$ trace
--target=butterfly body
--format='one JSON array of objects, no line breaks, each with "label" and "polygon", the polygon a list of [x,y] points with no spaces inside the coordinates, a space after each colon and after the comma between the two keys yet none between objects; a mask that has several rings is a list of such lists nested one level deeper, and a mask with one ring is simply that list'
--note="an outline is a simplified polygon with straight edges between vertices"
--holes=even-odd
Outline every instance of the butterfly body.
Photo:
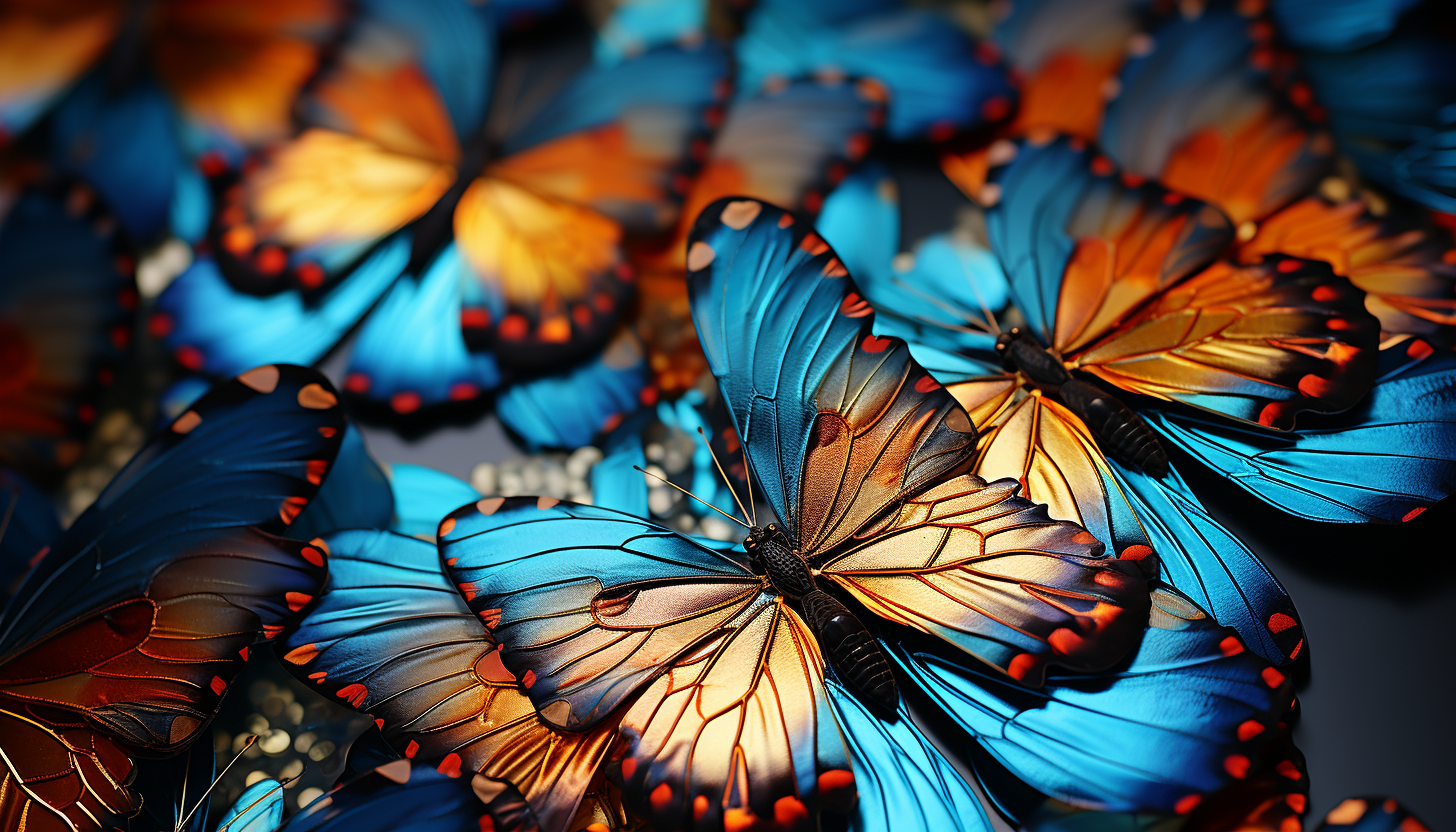
[{"label": "butterfly body", "polygon": [[1073,377],[1060,359],[1019,328],[1013,328],[998,337],[995,348],[1010,369],[1023,375],[1034,385],[1053,393],[1059,402],[1073,411],[1098,437],[1111,456],[1132,467],[1160,478],[1167,474],[1168,458],[1155,433],[1145,420],[1120,400],[1098,387]]},{"label": "butterfly body", "polygon": [[744,543],[752,566],[766,575],[773,589],[782,596],[798,602],[811,631],[839,674],[876,706],[891,714],[896,711],[899,701],[898,690],[888,661],[863,623],[837,599],[818,588],[807,561],[795,551],[787,534],[774,523],[764,527],[753,527]]},{"label": "butterfly body", "polygon": [[499,148],[483,131],[466,145],[456,166],[458,172],[456,180],[428,211],[415,222],[410,259],[404,272],[408,274],[421,274],[438,253],[454,239],[454,220],[457,207],[471,183],[481,176],[492,159],[499,155]]}]

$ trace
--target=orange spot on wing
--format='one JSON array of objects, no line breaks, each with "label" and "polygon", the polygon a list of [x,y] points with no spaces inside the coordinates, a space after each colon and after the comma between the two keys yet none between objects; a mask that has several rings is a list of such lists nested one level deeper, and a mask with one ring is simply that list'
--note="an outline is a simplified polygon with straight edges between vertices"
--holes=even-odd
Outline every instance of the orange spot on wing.
[{"label": "orange spot on wing", "polygon": [[338,404],[337,397],[317,383],[311,383],[301,388],[297,396],[298,403],[305,408],[319,410],[331,408]]},{"label": "orange spot on wing", "polygon": [[653,790],[649,796],[649,801],[653,809],[660,812],[666,809],[670,804],[672,800],[672,791],[670,786],[666,783],[662,783]]},{"label": "orange spot on wing", "polygon": [[1037,666],[1037,658],[1028,653],[1021,653],[1014,657],[1009,663],[1007,669],[1007,673],[1013,678],[1019,681],[1024,680],[1031,671]]},{"label": "orange spot on wing", "polygon": [[280,518],[285,525],[291,524],[303,510],[307,504],[307,499],[301,496],[291,496],[284,499],[279,511]]},{"label": "orange spot on wing", "polygon": [[183,434],[189,433],[199,425],[202,421],[201,416],[194,411],[190,410],[176,419],[170,428],[174,433]]},{"label": "orange spot on wing", "polygon": [[1314,374],[1306,374],[1300,380],[1297,386],[1301,393],[1307,397],[1316,398],[1327,395],[1336,387],[1336,382],[1326,379]]},{"label": "orange spot on wing", "polygon": [[635,773],[638,764],[634,758],[628,757],[621,761],[621,769],[622,777],[624,781],[631,779]]},{"label": "orange spot on wing", "polygon": [[710,803],[707,797],[703,795],[698,795],[693,802],[693,813],[694,821],[701,821],[708,811],[710,807]]},{"label": "orange spot on wing", "polygon": [[447,517],[439,524],[437,535],[442,537],[449,534],[456,527],[456,520],[452,517]]},{"label": "orange spot on wing", "polygon": [[801,241],[799,248],[812,256],[816,256],[829,249],[828,244],[816,234],[810,231]]},{"label": "orange spot on wing", "polygon": [[290,591],[285,594],[285,598],[287,605],[291,611],[297,612],[313,600],[313,596],[305,593],[295,592]]},{"label": "orange spot on wing", "polygon": [[798,828],[809,820],[810,815],[804,804],[794,796],[786,796],[777,800],[774,805],[774,812],[775,820],[782,828],[789,829]]},{"label": "orange spot on wing", "polygon": [[327,470],[329,463],[325,460],[307,460],[305,467],[305,477],[308,482],[315,485],[321,484],[323,477]]},{"label": "orange spot on wing", "polygon": [[750,811],[739,808],[730,808],[725,811],[723,819],[723,829],[727,832],[753,832],[761,828],[760,820]]},{"label": "orange spot on wing", "polygon": [[538,338],[542,341],[549,343],[566,343],[571,337],[571,324],[565,316],[557,315],[543,321],[538,329]]},{"label": "orange spot on wing", "polygon": [[318,645],[315,643],[309,643],[295,648],[287,652],[284,656],[285,660],[296,665],[301,665],[306,664],[316,658],[319,653]]}]

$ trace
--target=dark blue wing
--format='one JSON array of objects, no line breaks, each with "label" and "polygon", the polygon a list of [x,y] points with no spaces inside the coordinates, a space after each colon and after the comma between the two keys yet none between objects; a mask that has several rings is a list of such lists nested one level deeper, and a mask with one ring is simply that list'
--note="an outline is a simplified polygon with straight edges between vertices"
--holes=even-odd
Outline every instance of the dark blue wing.
[{"label": "dark blue wing", "polygon": [[135,456],[64,533],[25,581],[18,595],[23,599],[9,607],[0,621],[0,654],[8,655],[86,613],[145,592],[157,570],[193,548],[231,537],[247,526],[268,533],[283,531],[314,497],[339,448],[345,426],[344,414],[328,381],[316,371],[287,365],[266,365],[213,389]]},{"label": "dark blue wing", "polygon": [[771,79],[789,79],[819,74],[873,78],[889,89],[887,132],[894,139],[945,138],[956,131],[1002,120],[1013,111],[1016,94],[992,52],[983,51],[946,16],[929,10],[897,8],[875,10],[856,15],[842,11],[780,3],[756,8],[737,44],[741,89],[752,95]]},{"label": "dark blue wing", "polygon": [[1285,511],[1310,519],[1337,522],[1399,522],[1412,520],[1425,509],[1456,491],[1456,357],[1444,350],[1410,366],[1391,369],[1407,362],[1404,349],[1394,348],[1381,352],[1386,372],[1361,402],[1343,413],[1316,417],[1290,433],[1263,431],[1183,412],[1151,411],[1146,415],[1157,430],[1250,492]]},{"label": "dark blue wing", "polygon": [[277,832],[478,832],[494,828],[498,794],[483,778],[441,773],[431,766],[397,761],[335,789],[316,799],[277,828]]},{"label": "dark blue wing", "polygon": [[874,316],[827,243],[783,211],[756,200],[724,198],[704,209],[689,239],[688,276],[693,318],[705,353],[750,458],[752,471],[771,505],[805,552],[825,550],[844,540],[893,501],[972,464],[975,430],[954,400],[915,363],[903,341],[873,335]]},{"label": "dark blue wing", "polygon": [[1322,51],[1345,51],[1368,45],[1389,35],[1405,12],[1418,4],[1421,0],[1274,0],[1269,6],[1272,16],[1284,37],[1296,47]]},{"label": "dark blue wing", "polygon": [[862,701],[832,680],[826,684],[830,703],[850,751],[859,799],[849,827],[856,832],[894,832],[898,830],[989,830],[993,828],[978,799],[958,769],[943,754],[902,703],[893,723],[869,711]]},{"label": "dark blue wing", "polygon": [[1317,102],[1325,109],[1339,149],[1353,161],[1364,176],[1439,211],[1456,212],[1456,186],[1453,182],[1451,153],[1456,127],[1452,104],[1456,106],[1456,57],[1447,40],[1427,27],[1414,24],[1401,27],[1389,38],[1358,50],[1339,53],[1306,53],[1301,56],[1301,69],[1309,77]]},{"label": "dark blue wing", "polygon": [[1152,616],[1142,643],[1128,659],[1104,673],[1048,677],[1045,688],[1031,691],[983,669],[961,666],[912,646],[899,646],[894,654],[909,676],[991,755],[1033,788],[1074,805],[1110,811],[1152,810],[1186,814],[1205,795],[1239,779],[1258,764],[1265,736],[1290,706],[1293,682],[1244,647],[1240,640],[1175,591],[1155,590]]},{"label": "dark blue wing", "polygon": [[1111,466],[1119,493],[1135,514],[1139,528],[1160,559],[1161,578],[1186,595],[1221,624],[1235,630],[1253,652],[1278,666],[1295,660],[1305,648],[1304,632],[1292,600],[1277,579],[1239,538],[1211,517],[1174,467],[1161,480],[1114,462]]},{"label": "dark blue wing", "polygon": [[34,564],[48,551],[51,544],[59,537],[62,530],[54,505],[44,494],[15,472],[0,468],[0,597],[7,601]]},{"label": "dark blue wing", "polygon": [[[397,280],[365,321],[352,350],[344,389],[388,404],[396,413],[409,414],[421,408],[450,402],[474,400],[500,383],[500,372],[492,354],[469,350],[460,329],[463,290],[472,279],[458,249],[452,245],[439,255],[421,277]],[[371,264],[366,263],[340,285],[340,290],[361,279],[359,272],[368,271]],[[378,261],[383,252],[370,259]]]},{"label": "dark blue wing", "polygon": [[650,386],[651,373],[641,341],[628,329],[622,328],[599,355],[567,371],[519,382],[504,390],[497,398],[496,411],[503,424],[521,438],[529,449],[558,448],[575,448],[589,443],[600,433],[619,423],[624,417],[655,398],[656,390]]},{"label": "dark blue wing", "polygon": [[[319,538],[343,529],[382,529],[391,527],[395,516],[395,508],[390,479],[370,454],[358,427],[350,423],[344,434],[344,438],[331,471],[316,495],[290,528],[290,535],[299,539]],[[447,508],[450,503],[440,509],[442,514]]]},{"label": "dark blue wing", "polygon": [[112,90],[105,74],[97,71],[78,84],[58,106],[52,118],[51,157],[58,169],[92,183],[110,203],[133,238],[144,243],[156,240],[166,230],[179,171],[190,165],[179,140],[179,127],[171,100],[157,84],[143,81],[120,91]]},{"label": "dark blue wing", "polygon": [[0,463],[47,487],[78,459],[105,387],[112,381],[130,338],[137,295],[132,276],[133,259],[120,244],[115,221],[89,188],[36,186],[17,192],[0,222],[0,373]]},{"label": "dark blue wing", "polygon": [[216,375],[229,375],[272,360],[311,365],[322,358],[351,330],[394,282],[409,257],[409,241],[398,237],[383,246],[340,283],[317,298],[306,298],[294,289],[265,297],[240,292],[231,286],[211,258],[201,258],[176,278],[158,299],[152,329],[165,334],[165,343],[182,366]]}]

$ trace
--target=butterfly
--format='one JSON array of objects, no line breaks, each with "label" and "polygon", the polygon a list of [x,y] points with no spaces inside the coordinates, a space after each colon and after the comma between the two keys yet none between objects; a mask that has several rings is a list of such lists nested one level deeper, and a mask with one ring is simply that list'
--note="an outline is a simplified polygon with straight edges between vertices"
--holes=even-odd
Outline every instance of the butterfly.
[{"label": "butterfly", "polygon": [[0,467],[8,468],[44,487],[50,487],[78,460],[97,417],[100,395],[112,382],[131,339],[133,314],[138,298],[133,276],[135,261],[114,217],[88,186],[45,181],[26,185],[7,179],[1,188],[0,201],[0,333]]},{"label": "butterfly", "polygon": [[[712,40],[657,48],[618,62],[593,63],[590,38],[566,23],[538,36],[498,40],[491,15],[464,2],[403,3],[380,0],[367,6],[338,62],[314,84],[304,103],[305,127],[296,137],[267,149],[225,195],[209,238],[211,254],[182,275],[161,298],[158,323],[176,357],[186,367],[218,374],[268,357],[314,363],[363,319],[345,378],[344,389],[405,415],[433,405],[477,399],[506,380],[556,372],[600,353],[632,293],[632,275],[620,252],[626,235],[649,232],[670,223],[695,166],[691,148],[706,141],[728,87],[728,57]],[[606,390],[590,424],[594,430],[640,388],[624,390],[617,375],[595,375]]]},{"label": "butterfly", "polygon": [[200,736],[256,640],[275,636],[317,593],[325,575],[324,553],[315,545],[277,537],[309,503],[333,462],[346,425],[336,395],[322,375],[304,368],[267,365],[216,387],[137,454],[61,536],[33,569],[0,620],[0,741],[7,787],[0,796],[0,817],[8,828],[73,830],[107,828],[139,810],[140,798],[131,788],[136,757],[178,755]]},{"label": "butterfly", "polygon": [[[279,643],[286,664],[297,676],[329,696],[374,716],[386,742],[418,768],[428,765],[451,776],[473,771],[495,789],[516,789],[529,809],[521,815],[544,830],[636,828],[640,821],[623,806],[619,790],[604,777],[603,767],[613,747],[613,724],[582,733],[559,732],[542,723],[518,681],[501,663],[500,647],[448,577],[432,537],[425,541],[388,531],[356,529],[327,536],[331,574],[318,602]],[[853,764],[860,786],[859,829],[889,830],[917,817],[925,828],[985,828],[983,810],[954,767],[909,717],[888,723],[831,680],[827,693],[852,747]],[[402,504],[447,506],[444,476],[422,469],[393,484]]]},{"label": "butterfly", "polygon": [[1335,149],[1350,153],[1324,124],[1328,96],[1348,101],[1351,87],[1342,84],[1325,97],[1288,71],[1288,56],[1273,42],[1274,28],[1269,19],[1219,8],[1166,23],[1147,36],[1146,54],[1130,58],[1118,75],[1118,94],[1109,104],[1099,140],[1108,156],[1130,174],[1157,179],[1168,188],[1218,205],[1236,226],[1239,263],[1255,264],[1271,253],[1280,253],[1322,260],[1367,293],[1366,307],[1380,319],[1386,342],[1398,334],[1416,335],[1433,344],[1451,342],[1451,305],[1456,302],[1456,266],[1444,261],[1453,244],[1450,233],[1413,210],[1382,218],[1372,214],[1380,197],[1361,195],[1343,178],[1325,176]]},{"label": "butterfly", "polygon": [[442,773],[428,766],[412,765],[408,760],[395,760],[349,780],[317,798],[284,822],[283,784],[266,778],[251,785],[222,817],[214,832],[331,832],[335,830],[374,830],[394,832],[477,832],[515,828],[509,825],[519,804],[518,797],[494,787],[482,777],[467,779]]},{"label": "butterfly", "polygon": [[337,0],[242,2],[235,0],[171,1],[143,4],[106,0],[68,0],[58,3],[10,3],[0,19],[0,139],[35,148],[61,170],[91,182],[115,206],[128,230],[139,240],[149,243],[170,225],[190,237],[205,226],[208,196],[196,160],[208,150],[208,164],[223,165],[243,148],[285,136],[291,128],[293,100],[320,66],[323,51],[344,22],[346,4]]},{"label": "butterfly", "polygon": [[963,410],[911,359],[904,343],[872,335],[873,319],[828,246],[785,212],[753,199],[726,199],[708,206],[696,226],[687,257],[695,323],[765,497],[782,524],[753,528],[744,548],[711,547],[621,512],[540,498],[485,498],[444,518],[438,539],[447,574],[501,646],[501,664],[519,680],[544,725],[580,736],[607,729],[619,744],[608,772],[628,808],[656,827],[716,828],[773,817],[786,826],[852,807],[858,779],[826,690],[828,669],[873,713],[892,717],[901,701],[882,650],[841,597],[895,623],[932,633],[1012,679],[1037,686],[1052,664],[1088,670],[1113,663],[1131,647],[1146,615],[1148,558],[1103,558],[1102,547],[1075,525],[1053,521],[1009,480],[990,484],[963,473],[972,461],[975,431]]}]

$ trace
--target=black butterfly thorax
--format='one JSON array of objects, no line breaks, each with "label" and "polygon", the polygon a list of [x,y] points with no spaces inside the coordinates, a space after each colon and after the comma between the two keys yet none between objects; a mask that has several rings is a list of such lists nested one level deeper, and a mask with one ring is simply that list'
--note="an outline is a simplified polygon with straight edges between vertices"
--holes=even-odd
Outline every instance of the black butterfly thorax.
[{"label": "black butterfly thorax", "polygon": [[744,545],[755,569],[765,575],[774,591],[799,607],[804,619],[839,676],[887,716],[893,716],[898,709],[899,695],[893,672],[877,641],[860,620],[838,599],[819,588],[807,561],[795,549],[787,534],[774,523],[764,527],[752,527]]},{"label": "black butterfly thorax", "polygon": [[1059,358],[1020,328],[1014,328],[998,336],[995,349],[1009,370],[1020,373],[1044,393],[1076,414],[1098,439],[1100,447],[1110,456],[1128,466],[1160,478],[1168,473],[1168,457],[1156,434],[1143,418],[1120,400],[1098,386],[1074,377]]},{"label": "black butterfly thorax", "polygon": [[414,222],[410,259],[404,273],[417,276],[454,237],[454,219],[456,207],[468,187],[483,174],[488,164],[500,154],[499,144],[483,131],[466,145],[456,165],[457,176],[455,181],[427,212]]}]

